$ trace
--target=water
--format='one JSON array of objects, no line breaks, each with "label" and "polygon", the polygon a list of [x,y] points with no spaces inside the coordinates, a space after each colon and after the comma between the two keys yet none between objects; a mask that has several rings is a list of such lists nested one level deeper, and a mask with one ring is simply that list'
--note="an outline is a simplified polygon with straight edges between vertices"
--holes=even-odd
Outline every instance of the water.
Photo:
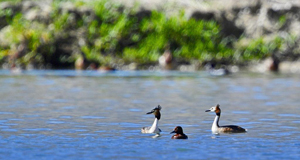
[{"label": "water", "polygon": [[[0,78],[0,159],[121,159],[240,159],[298,159],[300,155],[300,114],[299,110],[300,86],[300,76],[287,74],[272,74],[240,73],[228,76],[218,77],[209,76],[206,72],[175,72],[119,71],[115,72],[77,71],[28,71],[16,74],[1,70]],[[220,125],[236,124],[248,129],[248,133],[212,135],[210,130],[215,114],[203,112],[215,104],[220,104],[222,111]],[[162,106],[162,116],[158,126],[162,129],[162,137],[152,138],[152,134],[141,134],[139,129],[153,124],[154,116],[146,114],[159,104]],[[182,126],[185,133],[189,136],[189,140],[170,140],[172,134],[168,134],[178,125]]]}]

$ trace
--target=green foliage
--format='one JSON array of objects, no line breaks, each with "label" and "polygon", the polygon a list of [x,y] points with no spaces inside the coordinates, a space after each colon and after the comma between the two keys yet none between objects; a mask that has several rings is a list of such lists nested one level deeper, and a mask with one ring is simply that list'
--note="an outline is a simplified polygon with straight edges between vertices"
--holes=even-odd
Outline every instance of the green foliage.
[{"label": "green foliage", "polygon": [[136,19],[131,17],[128,15],[129,11],[123,9],[123,13],[119,12],[120,7],[119,5],[110,3],[106,1],[98,1],[93,3],[94,11],[98,19],[92,21],[88,26],[88,45],[82,47],[82,50],[88,60],[92,61],[96,61],[101,64],[107,63],[107,59],[111,59],[111,57],[115,57],[121,53],[124,47],[121,46],[122,41],[125,43],[127,43],[126,37],[129,37],[135,29]]},{"label": "green foliage", "polygon": [[52,17],[53,21],[54,29],[55,32],[59,32],[64,30],[68,24],[67,21],[69,17],[69,14],[68,13],[64,13],[61,15],[58,13],[54,13],[54,16]]},{"label": "green foliage", "polygon": [[286,23],[287,19],[286,20],[286,15],[283,15],[279,17],[279,26],[281,27]]},{"label": "green foliage", "polygon": [[0,0],[0,2],[6,2],[19,3],[23,1],[21,0]]},{"label": "green foliage", "polygon": [[0,10],[0,18],[3,17],[5,17],[6,20],[9,24],[11,22],[12,18],[11,18],[13,13],[12,9],[8,8],[6,9]]},{"label": "green foliage", "polygon": [[60,8],[60,6],[62,2],[58,1],[56,1],[52,3],[52,9],[53,7],[51,14],[50,14],[52,22],[53,30],[54,28],[53,32],[56,33],[60,34],[65,33],[64,30],[66,30],[71,25],[69,21],[70,19],[70,14],[66,12],[62,12]]},{"label": "green foliage", "polygon": [[[145,17],[138,22],[135,13],[130,13],[126,10],[121,13],[118,5],[113,5],[106,1],[101,1],[94,5],[94,10],[100,21],[95,20],[88,26],[90,46],[85,46],[83,50],[87,57],[92,57],[110,54],[109,56],[117,56],[125,60],[125,62],[151,63],[155,63],[169,44],[174,53],[174,57],[178,59],[189,60],[193,59],[204,60],[215,58],[220,58],[229,57],[233,51],[226,46],[220,33],[220,29],[216,22],[212,21],[198,21],[194,19],[186,19],[183,12],[178,16],[167,18],[163,12],[153,11],[150,17]],[[131,44],[126,46],[121,46],[120,43]]]},{"label": "green foliage", "polygon": [[[5,17],[10,25],[6,31],[6,42],[11,45],[4,47],[0,45],[0,61],[6,57],[13,56],[17,53],[20,46],[27,46],[23,50],[25,53],[17,58],[18,63],[27,64],[32,62],[45,63],[45,59],[53,54],[55,50],[55,41],[61,41],[68,40],[69,35],[81,31],[80,37],[84,42],[79,45],[80,50],[75,53],[82,52],[88,61],[97,63],[101,65],[107,65],[122,59],[126,63],[136,62],[138,64],[156,64],[160,56],[166,49],[170,49],[173,54],[174,59],[187,62],[192,60],[203,61],[211,61],[209,60],[222,61],[224,60],[230,63],[240,62],[263,58],[267,56],[271,53],[281,48],[285,40],[279,37],[275,38],[271,41],[266,41],[262,38],[253,40],[245,45],[237,45],[233,47],[228,44],[228,39],[221,34],[221,30],[217,22],[213,21],[198,20],[186,18],[184,12],[168,17],[163,12],[157,11],[152,11],[150,15],[141,17],[135,9],[129,9],[106,0],[95,1],[75,0],[52,0],[52,7],[51,16],[47,24],[43,22],[25,20],[22,14],[13,15],[11,10],[7,9],[0,12],[0,17]],[[75,11],[64,10],[60,7],[66,2],[72,2],[77,7],[90,7],[94,13],[90,15],[86,15]],[[67,62],[72,64],[78,56],[70,53],[62,56],[53,56],[61,63]],[[286,16],[279,17],[279,23],[283,26],[286,22]],[[238,43],[244,39],[243,37],[238,40]]]},{"label": "green foliage", "polygon": [[8,55],[9,57],[10,51],[9,49],[6,49],[0,46],[0,61],[2,64],[4,60]]},{"label": "green foliage", "polygon": [[[16,14],[18,15],[14,16],[11,22],[10,26],[6,32],[5,35],[7,41],[12,47],[4,52],[1,52],[2,55],[0,57],[4,57],[3,53],[7,55],[5,56],[10,56],[18,58],[17,60],[16,58],[16,63],[23,64],[28,64],[31,62],[38,62],[43,63],[43,59],[41,54],[38,53],[38,51],[39,47],[46,43],[50,42],[52,38],[51,34],[47,29],[47,27],[43,24],[35,22],[31,22],[24,19],[22,15],[23,14]],[[24,55],[18,55],[21,54],[17,52],[25,52]],[[22,48],[21,50],[19,49]]]},{"label": "green foliage", "polygon": [[[140,25],[140,30],[142,37],[135,48],[132,48],[124,52],[125,56],[129,55],[129,51],[137,54],[138,56],[153,62],[157,60],[160,54],[165,50],[167,45],[170,45],[176,59],[190,60],[192,59],[205,60],[213,58],[218,58],[219,53],[222,53],[222,58],[228,54],[232,52],[226,45],[222,40],[219,27],[214,21],[196,21],[195,19],[191,19],[187,20],[184,16],[183,12],[177,17],[172,17],[168,18],[162,13],[156,12],[158,11],[153,11],[151,17],[143,19]],[[148,55],[149,58],[144,58]]]},{"label": "green foliage", "polygon": [[266,41],[262,38],[255,39],[250,41],[247,45],[242,45],[244,46],[237,47],[236,53],[236,59],[242,61],[247,61],[255,59],[260,59],[264,58],[268,56],[272,53],[277,50],[280,50],[284,42],[284,39],[279,37],[275,37],[275,38],[269,41]]}]

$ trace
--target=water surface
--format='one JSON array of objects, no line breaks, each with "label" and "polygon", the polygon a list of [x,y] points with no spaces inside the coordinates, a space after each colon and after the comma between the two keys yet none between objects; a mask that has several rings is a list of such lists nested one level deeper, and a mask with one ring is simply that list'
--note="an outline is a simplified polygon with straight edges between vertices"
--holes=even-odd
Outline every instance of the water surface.
[{"label": "water surface", "polygon": [[[14,74],[9,71],[1,70],[0,78],[0,159],[133,159],[213,159],[298,159],[300,155],[300,114],[299,110],[300,76],[287,74],[271,74],[241,73],[220,77],[211,76],[205,72],[193,72],[161,71],[157,72],[139,71],[98,72],[94,71],[30,71]],[[210,128],[215,115],[203,111],[219,103],[222,110],[220,125],[236,124],[246,128],[249,132],[242,134],[225,134],[215,135],[211,134]],[[158,105],[162,106],[162,116],[158,126],[163,130],[161,137],[153,138],[151,134],[140,134],[140,128],[153,124],[154,116],[145,114]],[[189,136],[189,140],[171,140],[171,131],[178,125],[182,126],[185,133]]]}]

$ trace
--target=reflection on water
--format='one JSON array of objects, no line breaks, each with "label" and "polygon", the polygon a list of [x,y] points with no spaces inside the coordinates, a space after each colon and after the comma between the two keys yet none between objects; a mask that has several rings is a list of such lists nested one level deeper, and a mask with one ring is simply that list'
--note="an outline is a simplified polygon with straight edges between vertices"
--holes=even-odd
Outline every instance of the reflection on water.
[{"label": "reflection on water", "polygon": [[[266,75],[250,73],[243,73],[222,77],[211,77],[205,72],[191,72],[187,73],[175,72],[119,71],[115,72],[73,71],[27,71],[17,75],[13,75],[8,71],[0,71],[0,159],[9,159],[59,159],[63,158],[74,159],[105,159],[148,159],[152,158],[161,159],[210,159],[214,158],[231,159],[297,159],[300,155],[300,114],[299,110],[300,80],[299,75],[275,74]],[[217,103],[221,104],[222,114],[219,125],[235,124],[246,128],[249,132],[241,134],[228,134],[212,135],[210,129],[215,115],[203,112]],[[158,126],[162,129],[161,137],[153,138],[151,134],[141,134],[140,129],[144,126],[149,126],[153,123],[154,117],[145,114],[151,109],[159,104],[162,106],[162,116]],[[182,126],[189,139],[185,140],[171,140],[171,131],[178,125]]]}]

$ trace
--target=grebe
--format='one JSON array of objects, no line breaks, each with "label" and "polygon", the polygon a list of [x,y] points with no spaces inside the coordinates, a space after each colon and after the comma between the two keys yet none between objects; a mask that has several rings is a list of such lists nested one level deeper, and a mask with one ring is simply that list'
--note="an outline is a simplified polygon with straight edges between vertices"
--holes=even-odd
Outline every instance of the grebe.
[{"label": "grebe", "polygon": [[212,106],[210,110],[206,110],[205,112],[215,112],[216,114],[216,116],[212,125],[212,128],[211,129],[213,133],[239,133],[246,132],[246,129],[243,128],[239,126],[233,125],[221,126],[220,127],[218,123],[220,118],[221,112],[220,106],[218,103],[217,105],[213,107]]},{"label": "grebe", "polygon": [[175,129],[169,134],[173,133],[177,133],[170,138],[172,139],[188,139],[188,136],[183,133],[183,130],[181,126],[179,126],[175,127]]},{"label": "grebe", "polygon": [[157,107],[152,110],[153,111],[146,113],[149,114],[153,114],[155,115],[155,119],[151,127],[143,127],[141,130],[142,133],[156,133],[156,135],[160,135],[161,130],[158,127],[158,121],[159,121],[161,116],[160,111],[162,107],[159,104]]},{"label": "grebe", "polygon": [[215,64],[207,63],[209,64],[207,64],[204,66],[207,71],[208,71],[210,75],[215,76],[222,76],[229,75],[231,73],[227,66],[223,65],[221,65],[221,67],[217,69],[215,66]]}]

